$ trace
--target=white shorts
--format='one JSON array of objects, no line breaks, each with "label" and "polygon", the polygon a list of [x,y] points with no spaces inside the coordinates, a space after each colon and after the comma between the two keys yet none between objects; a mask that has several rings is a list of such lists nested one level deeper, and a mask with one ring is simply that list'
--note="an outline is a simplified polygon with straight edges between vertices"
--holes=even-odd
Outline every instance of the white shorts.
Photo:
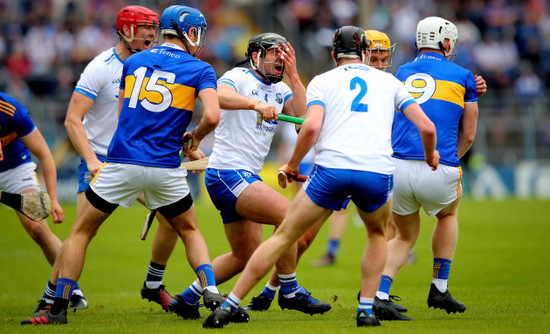
[{"label": "white shorts", "polygon": [[185,178],[188,175],[186,169],[182,167],[174,168],[162,168],[129,164],[115,163],[105,163],[89,185],[95,193],[108,202],[114,204],[118,204],[128,209],[135,201],[142,192],[144,194],[148,209],[156,209],[176,202],[189,195],[189,187]]},{"label": "white shorts", "polygon": [[40,187],[37,176],[35,171],[36,167],[36,164],[32,162],[28,163],[25,163],[14,168],[5,171],[0,173],[0,190],[7,192],[19,194],[25,191],[30,190],[34,190],[39,191]]},{"label": "white shorts", "polygon": [[394,189],[393,212],[399,215],[408,215],[417,211],[422,207],[429,216],[434,216],[449,204],[459,198],[462,193],[461,181],[462,175],[462,171],[460,167],[455,167],[439,164],[437,171],[432,171],[430,166],[423,161],[417,160],[394,159],[395,166],[394,179]]}]

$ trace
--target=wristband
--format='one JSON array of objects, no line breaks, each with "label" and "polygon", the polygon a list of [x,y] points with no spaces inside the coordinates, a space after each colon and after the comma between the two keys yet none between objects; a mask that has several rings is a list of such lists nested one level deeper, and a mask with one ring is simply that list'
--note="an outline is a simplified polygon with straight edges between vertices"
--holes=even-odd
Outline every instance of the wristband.
[{"label": "wristband", "polygon": [[251,99],[251,100],[248,101],[248,109],[251,110],[255,110],[257,104],[261,102],[260,101]]}]

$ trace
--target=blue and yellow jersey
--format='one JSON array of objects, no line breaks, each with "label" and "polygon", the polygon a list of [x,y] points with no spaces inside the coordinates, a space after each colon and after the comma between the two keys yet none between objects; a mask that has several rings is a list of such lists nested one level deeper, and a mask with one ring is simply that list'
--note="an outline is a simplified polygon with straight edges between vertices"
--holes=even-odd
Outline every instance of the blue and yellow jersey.
[{"label": "blue and yellow jersey", "polygon": [[135,54],[128,58],[124,64],[120,88],[124,90],[124,97],[117,128],[108,150],[107,161],[157,167],[174,168],[180,166],[179,150],[182,146],[182,138],[191,119],[196,98],[201,90],[208,88],[217,89],[216,76],[212,66],[190,55],[178,46],[166,43],[161,46]]},{"label": "blue and yellow jersey", "polygon": [[13,98],[3,93],[0,93],[0,144],[2,148],[4,158],[0,163],[0,172],[14,168],[22,164],[31,162],[31,154],[20,138],[30,134],[35,128],[27,109]]},{"label": "blue and yellow jersey", "polygon": [[[451,166],[459,166],[459,159],[457,155],[458,128],[466,103],[478,102],[474,75],[469,71],[449,61],[442,55],[432,52],[419,54],[415,60],[400,67],[396,74],[397,79],[403,82],[406,88],[419,104],[423,110],[435,125],[437,133],[437,149],[440,154],[440,163]],[[392,142],[394,157],[402,159],[424,160],[424,152],[418,129],[402,113],[396,112],[393,125]]]}]

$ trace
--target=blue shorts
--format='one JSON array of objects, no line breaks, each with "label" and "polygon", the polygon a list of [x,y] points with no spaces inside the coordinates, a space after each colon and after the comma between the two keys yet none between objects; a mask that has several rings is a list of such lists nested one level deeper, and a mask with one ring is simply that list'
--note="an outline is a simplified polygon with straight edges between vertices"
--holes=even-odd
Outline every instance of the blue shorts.
[{"label": "blue shorts", "polygon": [[208,192],[213,203],[220,212],[224,224],[231,223],[243,218],[237,214],[235,207],[236,200],[248,185],[256,181],[263,181],[259,175],[243,169],[233,170],[223,170],[208,168],[205,174],[205,184]]},{"label": "blue shorts", "polygon": [[385,204],[392,195],[393,189],[393,175],[388,175],[364,171],[325,168],[316,164],[308,179],[304,184],[304,188],[306,193],[313,202],[319,206],[332,210],[341,210],[349,195],[356,206],[362,210],[368,212],[373,212]]},{"label": "blue shorts", "polygon": [[308,162],[304,163],[302,161],[299,166],[299,174],[302,175],[306,175],[306,176],[310,175],[311,172],[313,168],[313,164],[312,162]]},{"label": "blue shorts", "polygon": [[[77,193],[79,193],[85,191],[89,186],[89,184],[93,178],[87,167],[87,165],[85,161],[81,157],[81,162],[78,167],[78,181],[79,183]],[[96,154],[97,158],[102,162],[106,162],[106,156],[98,155]]]}]

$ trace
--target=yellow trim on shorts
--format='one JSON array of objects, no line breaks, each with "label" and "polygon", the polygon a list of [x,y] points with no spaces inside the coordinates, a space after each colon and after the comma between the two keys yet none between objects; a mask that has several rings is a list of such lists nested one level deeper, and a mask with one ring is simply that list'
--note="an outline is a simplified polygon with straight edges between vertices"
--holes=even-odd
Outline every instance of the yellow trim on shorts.
[{"label": "yellow trim on shorts", "polygon": [[102,170],[107,164],[107,162],[104,162],[102,166],[99,168],[98,172],[94,176],[90,182],[89,187],[91,187]]},{"label": "yellow trim on shorts", "polygon": [[463,172],[460,166],[458,166],[457,169],[459,170],[460,176],[459,181],[458,179],[457,190],[457,196],[460,197],[462,193],[461,181],[463,174]]}]

